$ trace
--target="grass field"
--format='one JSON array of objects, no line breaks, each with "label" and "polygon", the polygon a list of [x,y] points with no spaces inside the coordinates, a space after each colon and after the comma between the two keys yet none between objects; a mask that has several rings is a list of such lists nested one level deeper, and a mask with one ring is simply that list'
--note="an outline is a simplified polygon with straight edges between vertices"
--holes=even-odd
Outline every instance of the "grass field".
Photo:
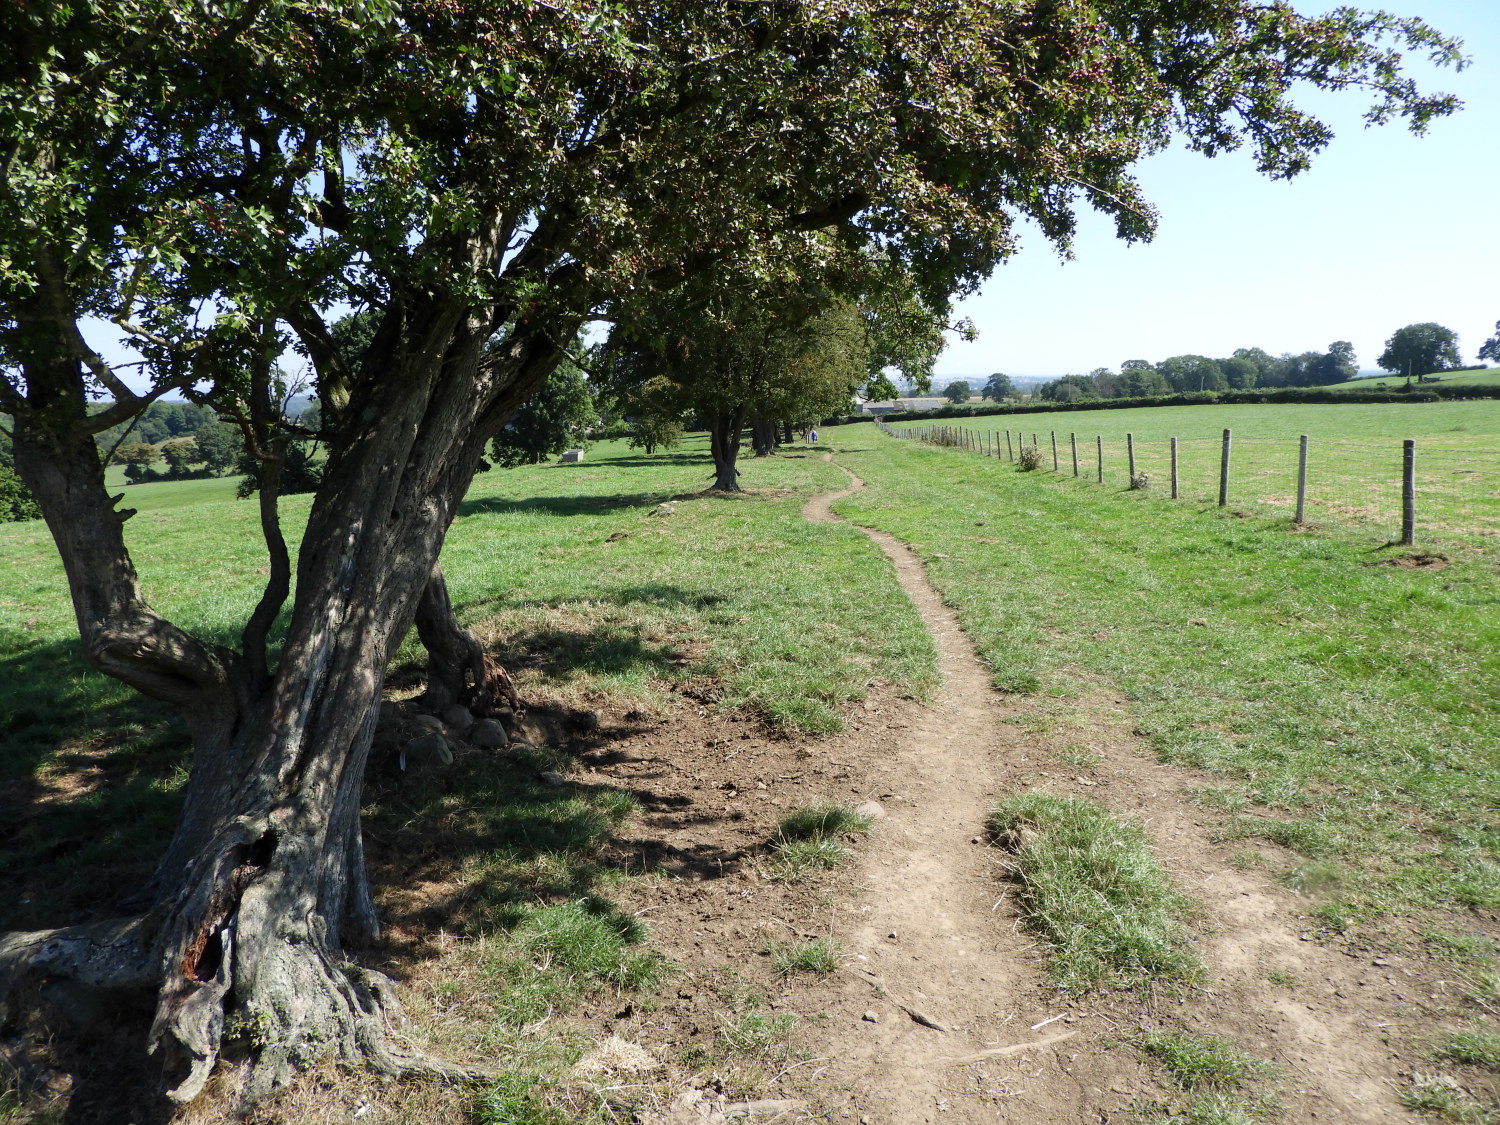
[{"label": "grass field", "polygon": [[993,672],[997,687],[1051,701],[1051,722],[1067,730],[1072,715],[1096,694],[1121,690],[1130,701],[1133,722],[1163,760],[1207,771],[1199,801],[1228,815],[1221,836],[1281,844],[1299,858],[1281,874],[1321,884],[1330,926],[1384,910],[1500,908],[1500,706],[1493,691],[1500,673],[1500,579],[1487,539],[1454,548],[1445,570],[1392,566],[1404,554],[1337,527],[1300,533],[1283,520],[1231,514],[1049,473],[1032,473],[964,451],[896,441],[861,426],[862,446],[844,459],[869,485],[838,508],[856,522],[882,528],[914,545]]},{"label": "grass field", "polygon": [[[1459,371],[1426,378],[1423,385],[1429,385],[1435,382],[1450,386],[1491,386],[1500,385],[1500,367],[1487,369]],[[1384,389],[1395,389],[1405,385],[1406,380],[1402,375],[1391,374],[1375,377],[1368,377],[1330,385],[1323,389],[1338,390],[1373,390],[1384,384]]]},{"label": "grass field", "polygon": [[[1306,520],[1354,526],[1386,539],[1400,533],[1402,441],[1414,438],[1417,452],[1417,517],[1422,542],[1442,546],[1500,535],[1500,399],[1468,402],[1399,404],[1191,406],[962,419],[963,428],[980,436],[1004,461],[1022,442],[1042,447],[1044,469],[1052,471],[1052,439],[1057,439],[1059,473],[1073,476],[1073,438],[1077,441],[1079,475],[1098,481],[1100,439],[1103,443],[1104,485],[1123,489],[1128,483],[1128,438],[1134,442],[1137,470],[1149,473],[1154,493],[1169,493],[1172,437],[1178,438],[1180,495],[1193,504],[1217,500],[1223,429],[1232,430],[1230,502],[1236,508],[1270,516],[1290,516],[1295,510],[1300,434],[1310,437]],[[904,423],[897,430],[921,430],[921,424]]]}]

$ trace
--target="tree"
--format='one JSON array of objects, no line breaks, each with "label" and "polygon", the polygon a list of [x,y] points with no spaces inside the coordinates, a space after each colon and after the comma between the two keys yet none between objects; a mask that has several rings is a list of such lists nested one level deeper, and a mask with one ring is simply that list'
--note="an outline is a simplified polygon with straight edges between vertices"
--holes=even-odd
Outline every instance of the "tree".
[{"label": "tree", "polygon": [[1384,370],[1420,379],[1424,375],[1460,367],[1463,363],[1458,350],[1458,335],[1450,330],[1430,321],[1402,327],[1387,340],[1385,349],[1376,362]]},{"label": "tree", "polygon": [[125,465],[125,477],[130,483],[137,484],[147,482],[152,476],[152,467],[158,459],[156,448],[148,443],[134,441],[119,448],[116,455],[117,459]]},{"label": "tree", "polygon": [[1123,397],[1143,397],[1171,394],[1171,388],[1156,367],[1146,360],[1134,359],[1122,362],[1119,380],[1120,392]]},{"label": "tree", "polygon": [[203,459],[192,436],[170,439],[161,446],[161,454],[167,465],[167,478],[172,479],[184,479],[191,474],[191,465]]},{"label": "tree", "polygon": [[1010,377],[1006,374],[997,372],[990,375],[982,391],[982,397],[998,402],[1008,398],[1015,397],[1018,393]]},{"label": "tree", "polygon": [[1230,389],[1250,389],[1258,384],[1260,371],[1256,364],[1247,357],[1234,356],[1216,361]]},{"label": "tree", "polygon": [[243,436],[237,427],[227,423],[214,421],[205,425],[195,432],[193,437],[206,470],[212,476],[222,476],[235,467],[244,451]]},{"label": "tree", "polygon": [[599,418],[592,393],[583,372],[571,363],[565,363],[554,370],[537,394],[492,441],[491,450],[496,462],[507,469],[523,464],[538,464],[547,457],[582,444],[588,432],[598,424]]},{"label": "tree", "polygon": [[[1328,142],[1330,131],[1291,100],[1299,84],[1373,91],[1372,121],[1404,115],[1417,130],[1456,102],[1419,93],[1400,70],[1401,49],[1459,61],[1458,47],[1417,21],[1342,9],[1321,18],[1237,0],[1095,0],[1087,6],[918,1],[901,5],[747,4],[366,0],[358,6],[275,0],[226,8],[169,0],[80,0],[0,7],[0,128],[8,168],[0,203],[0,408],[14,418],[15,466],[38,502],[62,556],[86,658],[94,668],[182,712],[192,752],[179,823],[142,895],[147,913],[129,921],[7,940],[3,978],[29,958],[85,983],[152,988],[158,1000],[150,1038],[179,1101],[200,1092],[218,1058],[227,1009],[255,1033],[245,1093],[254,1098],[286,1081],[303,1058],[362,1060],[388,1073],[460,1073],[401,1045],[385,1031],[386,984],[347,952],[378,932],[358,827],[360,796],[387,659],[413,623],[428,652],[428,702],[496,690],[477,639],[457,626],[436,559],[487,442],[546,381],[580,326],[712,272],[770,292],[823,269],[830,244],[865,247],[901,265],[934,311],[977,286],[1009,252],[1022,219],[1066,250],[1080,202],[1109,214],[1125,239],[1149,238],[1155,219],[1129,169],[1176,134],[1207,156],[1247,144],[1266,175],[1293,176]],[[267,560],[264,593],[233,643],[188,632],[146,602],[92,437],[176,392],[235,423],[262,469],[258,500]],[[276,363],[292,345],[315,371],[326,459],[299,548],[295,590],[276,505],[291,429],[274,394]],[[86,315],[108,316],[136,345],[152,383],[136,393],[87,345],[78,325]],[[376,326],[356,365],[342,355],[331,310],[368,307]]]},{"label": "tree", "polygon": [[1355,354],[1352,343],[1345,341],[1335,341],[1330,347],[1328,352],[1313,359],[1305,365],[1302,375],[1306,386],[1323,386],[1346,382],[1355,378],[1358,373]]},{"label": "tree", "polygon": [[1180,394],[1204,391],[1222,391],[1228,388],[1228,383],[1223,372],[1214,361],[1204,356],[1188,354],[1168,358],[1157,365],[1157,369],[1168,383],[1173,391]]},{"label": "tree", "polygon": [[966,403],[974,396],[969,383],[963,379],[951,383],[944,389],[944,396],[950,403],[957,404]]},{"label": "tree", "polygon": [[1478,358],[1482,361],[1490,360],[1500,362],[1500,321],[1496,321],[1495,334],[1482,344],[1478,352]]},{"label": "tree", "polygon": [[1067,402],[1100,397],[1094,380],[1092,376],[1075,374],[1064,376],[1041,385],[1037,391],[1039,397],[1046,401]]}]

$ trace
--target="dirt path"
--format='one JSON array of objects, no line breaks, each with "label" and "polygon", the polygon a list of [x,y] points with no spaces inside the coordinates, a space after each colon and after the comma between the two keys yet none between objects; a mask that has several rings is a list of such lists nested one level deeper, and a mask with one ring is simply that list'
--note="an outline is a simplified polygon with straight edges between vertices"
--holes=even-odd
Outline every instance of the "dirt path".
[{"label": "dirt path", "polygon": [[[990,685],[990,674],[931,584],[916,554],[885,532],[862,529],[884,551],[937,644],[942,686],[930,705],[917,713],[881,803],[889,813],[867,847],[856,879],[863,891],[843,942],[854,960],[843,1007],[864,1007],[857,1019],[831,1019],[822,1052],[832,1060],[824,1079],[833,1089],[847,1089],[859,1114],[871,1122],[994,1122],[1007,1108],[1028,1116],[1040,1107],[1012,1082],[1012,1062],[1001,1068],[957,1061],[990,1052],[1039,1073],[1064,1067],[1075,1028],[1061,1019],[1035,1029],[1030,1026],[1062,1012],[1035,1008],[1039,970],[1033,943],[1016,932],[994,850],[982,846],[990,803],[1026,755],[1018,730],[1002,721],[1011,713]],[[831,504],[863,485],[851,472],[851,489],[811,499],[802,512],[809,521],[831,521]]]}]

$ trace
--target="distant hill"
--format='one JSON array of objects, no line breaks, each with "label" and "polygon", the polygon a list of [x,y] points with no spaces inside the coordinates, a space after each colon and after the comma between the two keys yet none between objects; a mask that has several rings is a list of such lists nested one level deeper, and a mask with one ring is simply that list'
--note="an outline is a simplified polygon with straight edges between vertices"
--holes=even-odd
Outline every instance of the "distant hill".
[{"label": "distant hill", "polygon": [[[1439,383],[1448,386],[1500,386],[1500,368],[1484,368],[1449,372],[1424,377],[1422,385],[1427,386]],[[1363,376],[1346,382],[1330,385],[1321,389],[1334,390],[1370,390],[1382,385],[1389,389],[1395,389],[1406,384],[1406,379],[1403,375],[1383,373],[1372,376]]]}]

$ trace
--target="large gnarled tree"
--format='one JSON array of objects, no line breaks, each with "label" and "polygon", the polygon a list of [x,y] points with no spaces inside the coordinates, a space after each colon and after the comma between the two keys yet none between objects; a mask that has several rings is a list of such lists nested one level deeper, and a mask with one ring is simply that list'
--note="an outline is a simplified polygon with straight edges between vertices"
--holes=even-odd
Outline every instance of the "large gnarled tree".
[{"label": "large gnarled tree", "polygon": [[[550,373],[580,324],[647,287],[661,289],[713,267],[770,287],[820,268],[826,235],[891,254],[937,303],[980,282],[1013,249],[1012,222],[1024,215],[1066,248],[1080,201],[1113,215],[1124,238],[1149,237],[1154,219],[1128,170],[1175,132],[1206,154],[1248,143],[1269,175],[1296,173],[1330,135],[1289,101],[1296,82],[1371,90],[1377,119],[1404,114],[1418,127],[1453,103],[1416,92],[1382,37],[1454,61],[1454,47],[1415,22],[1345,10],[1311,20],[1263,0],[919,0],[901,5],[763,0],[363,0],[362,4],[289,0],[71,0],[0,8],[0,363],[0,410],[14,418],[16,467],[39,502],[65,565],[85,657],[95,668],[181,710],[193,744],[182,816],[135,917],[116,924],[0,938],[0,989],[39,972],[156,992],[152,1042],[172,1056],[176,1098],[195,1096],[218,1057],[228,1005],[253,1034],[252,1094],[284,1082],[298,1060],[329,1054],[396,1072],[443,1068],[396,1048],[382,1021],[390,990],[344,952],[377,928],[361,850],[358,804],[387,657],[415,621],[450,692],[472,683],[483,654],[453,624],[436,557],[487,440]],[[232,417],[265,465],[260,500],[270,565],[265,592],[233,649],[188,634],[145,601],[92,437],[175,389]],[[272,407],[272,371],[289,345],[316,370],[328,458],[292,575],[277,525],[275,468],[288,435]],[[114,321],[150,364],[152,387],[134,392],[84,339],[88,317]],[[372,310],[376,325],[357,362],[346,362],[330,325],[348,307]],[[289,601],[276,659],[270,628]]]}]

